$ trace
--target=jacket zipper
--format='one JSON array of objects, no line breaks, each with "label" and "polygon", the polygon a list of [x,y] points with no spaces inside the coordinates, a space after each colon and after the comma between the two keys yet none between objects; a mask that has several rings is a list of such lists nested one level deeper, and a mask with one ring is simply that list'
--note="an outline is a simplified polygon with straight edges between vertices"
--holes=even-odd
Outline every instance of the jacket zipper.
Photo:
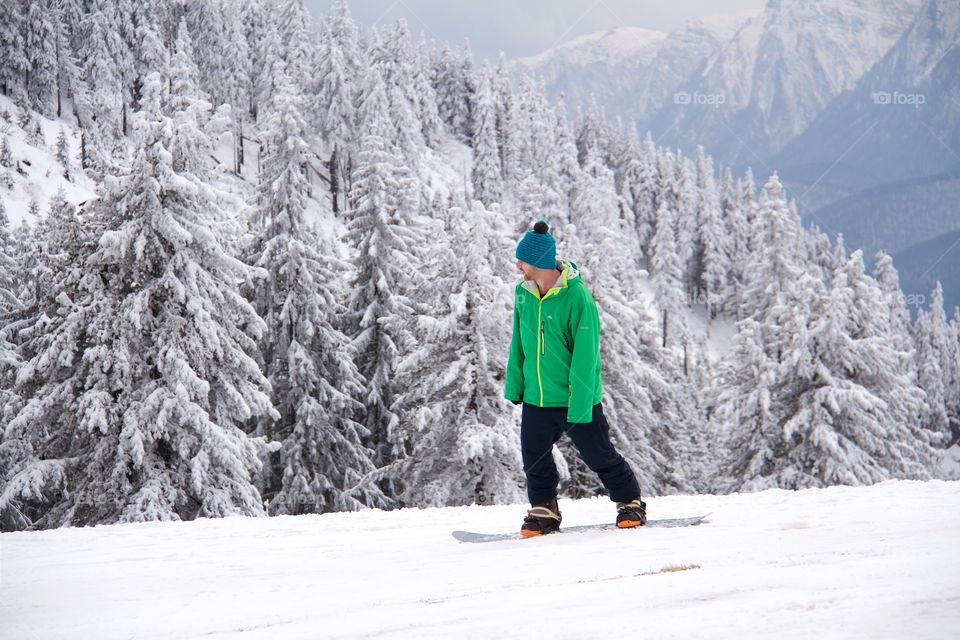
[{"label": "jacket zipper", "polygon": [[540,364],[541,355],[545,355],[545,329],[542,320],[542,307],[543,301],[549,297],[554,290],[552,289],[545,295],[539,299],[538,310],[538,335],[539,341],[537,355],[537,372],[538,384],[540,392],[540,407],[544,406],[544,397]]}]

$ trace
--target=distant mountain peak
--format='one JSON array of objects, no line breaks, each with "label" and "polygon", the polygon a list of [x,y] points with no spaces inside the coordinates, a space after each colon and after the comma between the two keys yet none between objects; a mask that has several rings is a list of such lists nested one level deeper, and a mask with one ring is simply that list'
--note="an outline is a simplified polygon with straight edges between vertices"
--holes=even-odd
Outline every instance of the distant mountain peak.
[{"label": "distant mountain peak", "polygon": [[585,34],[546,50],[534,56],[518,59],[516,63],[527,67],[536,68],[559,58],[568,63],[591,64],[597,62],[617,64],[631,58],[638,58],[640,62],[646,62],[655,55],[657,47],[668,36],[664,32],[638,27],[621,26],[602,31]]}]

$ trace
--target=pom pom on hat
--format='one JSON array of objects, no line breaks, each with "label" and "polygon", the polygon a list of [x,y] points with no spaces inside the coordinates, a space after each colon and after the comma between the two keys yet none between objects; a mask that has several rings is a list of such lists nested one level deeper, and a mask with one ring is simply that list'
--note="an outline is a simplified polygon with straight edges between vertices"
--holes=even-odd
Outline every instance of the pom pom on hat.
[{"label": "pom pom on hat", "polygon": [[526,232],[517,245],[515,258],[540,269],[556,269],[556,244],[554,238],[549,232],[549,226],[544,220],[538,220],[532,230]]}]

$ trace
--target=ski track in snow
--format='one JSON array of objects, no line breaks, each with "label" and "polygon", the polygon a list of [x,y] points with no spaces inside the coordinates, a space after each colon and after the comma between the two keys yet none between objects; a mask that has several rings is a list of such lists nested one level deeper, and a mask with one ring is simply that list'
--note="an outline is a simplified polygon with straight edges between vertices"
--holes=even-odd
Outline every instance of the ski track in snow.
[{"label": "ski track in snow", "polygon": [[[612,530],[480,544],[460,544],[449,535],[456,528],[495,533],[518,528],[524,506],[471,507],[267,518],[233,518],[182,523],[150,523],[0,535],[0,634],[4,639],[113,638],[161,639],[426,638],[496,638],[541,633],[551,638],[603,638],[625,634],[666,638],[944,638],[956,635],[960,611],[960,482],[887,482],[872,487],[648,498],[651,518],[674,518],[712,512],[705,524],[681,529]],[[608,500],[560,501],[566,526],[608,521],[615,511]]]}]

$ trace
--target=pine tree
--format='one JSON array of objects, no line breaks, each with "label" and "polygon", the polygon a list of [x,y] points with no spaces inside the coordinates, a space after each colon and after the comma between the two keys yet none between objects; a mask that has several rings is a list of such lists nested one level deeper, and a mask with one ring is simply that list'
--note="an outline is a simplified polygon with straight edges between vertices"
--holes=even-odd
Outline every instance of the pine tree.
[{"label": "pine tree", "polygon": [[698,145],[696,159],[696,185],[699,198],[698,212],[700,232],[695,261],[697,265],[698,299],[704,299],[709,320],[713,318],[724,308],[724,303],[728,296],[730,274],[732,267],[730,232],[725,223],[722,208],[722,202],[714,179],[712,161],[704,152],[702,147]]},{"label": "pine tree", "polygon": [[474,160],[472,168],[472,175],[474,198],[488,204],[500,201],[503,191],[501,171],[501,162],[497,140],[496,113],[490,75],[488,69],[483,69],[477,91],[474,97],[472,144],[474,152]]},{"label": "pine tree", "polygon": [[[408,293],[420,289],[416,270],[411,260],[421,239],[405,221],[410,211],[403,211],[401,195],[402,155],[392,140],[393,127],[389,121],[389,107],[383,81],[375,68],[367,76],[360,107],[360,144],[351,197],[355,205],[349,216],[347,240],[355,250],[356,277],[351,288],[349,305],[358,351],[357,365],[368,384],[362,397],[365,416],[363,424],[370,434],[369,444],[376,450],[376,465],[383,468],[404,457],[404,444],[397,428],[400,419],[394,409],[395,397],[398,391],[395,375],[400,360],[411,347],[413,341],[410,333],[413,308]],[[384,483],[385,492],[391,497],[399,494],[399,478],[387,478]]]},{"label": "pine tree", "polygon": [[414,92],[413,54],[410,33],[404,21],[400,20],[375,39],[370,51],[370,64],[377,68],[383,80],[388,100],[390,120],[395,128],[390,138],[396,142],[408,164],[414,166],[418,163],[425,145],[422,133],[422,126],[417,117],[419,110],[419,101]]},{"label": "pine tree", "polygon": [[[608,419],[612,439],[633,468],[645,492],[660,494],[683,487],[683,473],[674,443],[679,435],[677,429],[682,427],[671,400],[663,404],[661,357],[651,353],[657,349],[656,323],[647,313],[638,280],[634,276],[638,268],[639,243],[633,222],[624,217],[615,189],[613,172],[604,165],[599,151],[588,149],[574,204],[574,223],[578,230],[570,249],[596,301],[602,320],[601,357],[603,364],[604,412]],[[575,484],[581,485],[575,495],[595,494],[600,488],[595,474],[588,472],[577,456],[568,460]],[[660,404],[661,414],[655,407]]]},{"label": "pine tree", "polygon": [[278,26],[278,18],[274,13],[268,12],[264,16],[264,22],[262,34],[259,40],[259,48],[257,52],[257,63],[254,71],[256,82],[253,93],[255,106],[254,110],[259,120],[260,116],[260,106],[270,104],[276,89],[276,79],[280,77],[286,62],[281,55],[282,47]]},{"label": "pine tree", "polygon": [[720,191],[720,207],[723,224],[729,234],[726,241],[729,252],[729,267],[727,287],[722,293],[721,312],[735,314],[738,309],[738,297],[743,285],[743,269],[748,257],[746,249],[746,241],[749,234],[745,215],[741,207],[738,185],[734,182],[731,169],[724,167]]},{"label": "pine tree", "polygon": [[234,172],[240,176],[246,160],[245,153],[245,123],[249,122],[251,60],[249,47],[240,15],[235,12],[228,12],[225,17],[226,27],[224,59],[232,61],[225,69],[223,96],[225,102],[231,105],[232,130],[234,146]]},{"label": "pine tree", "polygon": [[240,13],[250,58],[249,74],[247,89],[249,103],[246,108],[254,122],[258,113],[260,101],[260,93],[267,65],[267,55],[276,52],[270,50],[265,42],[268,36],[268,15],[264,0],[247,0]]},{"label": "pine tree", "polygon": [[359,40],[359,30],[351,18],[349,9],[345,0],[336,0],[321,26],[321,33],[318,51],[317,74],[319,88],[313,106],[314,117],[321,134],[328,142],[331,152],[327,164],[330,177],[330,191],[334,214],[340,212],[343,196],[351,190],[350,180],[357,142],[358,117],[356,111],[365,66]]},{"label": "pine tree", "polygon": [[267,383],[251,354],[266,325],[240,296],[237,283],[252,276],[250,270],[226,253],[215,227],[223,219],[214,202],[190,174],[179,173],[171,163],[173,122],[162,112],[164,77],[151,73],[144,84],[144,110],[137,123],[139,150],[130,174],[116,181],[99,201],[97,215],[106,227],[95,250],[72,269],[78,281],[76,298],[57,296],[60,318],[18,380],[27,403],[7,428],[20,452],[0,508],[17,508],[37,527],[95,523],[264,513],[262,502],[253,480],[260,467],[259,446],[240,429],[249,421],[273,412]]},{"label": "pine tree", "polygon": [[166,108],[172,116],[171,121],[173,137],[171,151],[175,154],[172,160],[172,165],[177,172],[189,173],[201,179],[206,177],[206,168],[213,150],[212,141],[205,131],[205,126],[210,116],[211,105],[205,98],[205,94],[199,87],[199,71],[196,64],[186,20],[182,19],[179,25],[170,64],[170,85]]},{"label": "pine tree", "polygon": [[64,168],[64,176],[67,180],[71,180],[71,169],[72,163],[69,142],[65,130],[61,126],[58,136],[56,147],[56,157],[58,161]]},{"label": "pine tree", "polygon": [[399,466],[404,482],[403,503],[430,506],[505,503],[514,503],[523,499],[516,419],[504,399],[498,374],[505,366],[509,325],[501,320],[509,313],[510,291],[488,258],[500,250],[496,237],[499,226],[492,213],[477,202],[469,213],[463,214],[456,208],[452,212],[448,235],[436,249],[441,260],[449,266],[438,274],[437,286],[447,294],[418,317],[424,339],[401,362],[397,370],[402,389],[396,403],[407,408],[401,415],[401,427],[412,444],[410,456]]},{"label": "pine tree", "polygon": [[77,52],[83,84],[74,94],[76,116],[85,136],[84,167],[101,174],[111,169],[111,154],[114,144],[123,133],[123,80],[120,67],[121,57],[119,52],[123,45],[119,34],[106,13],[109,9],[106,0],[94,0],[93,4],[80,23],[80,47]]},{"label": "pine tree", "polygon": [[374,469],[371,452],[361,442],[368,432],[355,420],[363,385],[349,340],[336,324],[345,310],[341,286],[346,265],[331,257],[335,252],[308,223],[305,215],[310,187],[301,169],[310,151],[303,139],[308,127],[302,113],[304,98],[288,78],[282,77],[265,123],[263,167],[257,226],[262,229],[255,264],[269,274],[265,284],[256,288],[255,304],[268,326],[263,352],[266,374],[271,383],[280,420],[266,428],[272,439],[282,443],[268,490],[272,513],[297,513],[355,509],[361,505],[383,506],[388,502],[374,485],[361,483]]},{"label": "pine tree", "polygon": [[[889,322],[897,350],[904,352],[913,352],[913,345],[911,335],[911,322],[904,295],[900,285],[899,276],[891,256],[880,250],[875,257],[874,277],[883,292],[887,321]],[[915,364],[911,361],[908,366],[915,368]]]},{"label": "pine tree", "polygon": [[470,76],[471,63],[468,49],[465,56],[459,56],[450,47],[445,47],[434,64],[433,75],[433,85],[437,98],[437,105],[439,116],[451,132],[464,142],[470,139],[470,103],[473,92]]},{"label": "pine tree", "polygon": [[79,16],[74,24],[69,22],[67,2],[60,0],[53,3],[51,22],[53,31],[52,36],[55,55],[55,62],[54,66],[55,74],[56,105],[55,116],[60,119],[63,115],[63,105],[65,98],[72,98],[77,91],[80,80],[80,70],[72,42],[72,29],[76,28],[79,23]]},{"label": "pine tree", "polygon": [[[227,74],[226,67],[234,62],[224,56],[227,46],[227,35],[224,23],[224,8],[219,0],[207,0],[203,2],[194,2],[189,4],[184,19],[189,30],[188,37],[191,37],[191,49],[195,54],[194,62],[197,68],[197,77],[198,85],[203,87],[213,105],[220,105],[227,101],[225,79]],[[182,28],[177,37],[183,37]]]},{"label": "pine tree", "polygon": [[0,167],[8,169],[13,168],[14,163],[13,161],[11,148],[8,135],[3,135],[2,142],[0,142]]},{"label": "pine tree", "polygon": [[951,374],[946,382],[946,397],[947,401],[946,412],[951,431],[951,441],[947,444],[954,445],[960,441],[960,307],[954,307],[954,313],[950,325],[950,330],[948,334],[948,343],[946,351],[947,369]]},{"label": "pine tree", "polygon": [[316,65],[316,46],[312,21],[302,0],[280,0],[276,8],[278,17],[277,27],[280,39],[284,46],[283,57],[286,64],[285,70],[289,78],[305,93],[310,87]]},{"label": "pine tree", "polygon": [[923,405],[923,396],[909,372],[901,369],[910,352],[898,352],[884,308],[885,301],[880,287],[865,274],[859,250],[835,268],[829,291],[819,279],[805,273],[788,283],[782,283],[779,297],[767,311],[763,325],[751,319],[740,322],[744,349],[734,365],[735,388],[727,394],[720,414],[731,420],[733,436],[727,466],[735,488],[757,489],[773,486],[790,489],[838,484],[867,484],[891,478],[929,478],[935,458],[929,437],[915,421]]},{"label": "pine tree", "polygon": [[950,331],[943,305],[942,285],[938,282],[933,292],[929,311],[919,310],[914,331],[916,350],[915,354],[920,386],[926,394],[927,404],[924,412],[923,423],[926,429],[935,434],[941,445],[946,445],[953,436],[947,409],[948,403],[947,390],[952,381],[952,374],[949,353]]},{"label": "pine tree", "polygon": [[685,328],[681,313],[684,307],[683,298],[683,267],[677,249],[675,214],[668,204],[666,199],[660,203],[656,217],[656,230],[651,240],[649,264],[651,279],[662,314],[661,330],[662,346],[666,348],[671,345],[672,329],[678,330],[680,340],[684,340]]},{"label": "pine tree", "polygon": [[0,93],[11,97],[14,101],[23,103],[27,95],[26,77],[30,67],[29,55],[23,35],[26,28],[26,21],[25,14],[28,3],[21,0],[8,0],[0,4],[0,60],[4,61],[0,66]]},{"label": "pine tree", "polygon": [[438,149],[443,140],[444,132],[444,126],[439,114],[437,96],[431,80],[431,56],[425,38],[422,33],[415,55],[415,63],[413,69],[412,92],[416,105],[415,113],[421,125],[421,131],[425,144],[432,149]]},{"label": "pine tree", "polygon": [[3,325],[3,318],[13,311],[20,308],[22,304],[18,297],[16,278],[17,265],[14,254],[15,249],[8,218],[2,198],[0,200],[0,325]]},{"label": "pine tree", "polygon": [[56,74],[57,55],[54,25],[52,21],[54,5],[52,0],[32,1],[27,3],[27,12],[25,17],[24,46],[29,65],[26,82],[30,108],[50,116],[55,112]]}]

